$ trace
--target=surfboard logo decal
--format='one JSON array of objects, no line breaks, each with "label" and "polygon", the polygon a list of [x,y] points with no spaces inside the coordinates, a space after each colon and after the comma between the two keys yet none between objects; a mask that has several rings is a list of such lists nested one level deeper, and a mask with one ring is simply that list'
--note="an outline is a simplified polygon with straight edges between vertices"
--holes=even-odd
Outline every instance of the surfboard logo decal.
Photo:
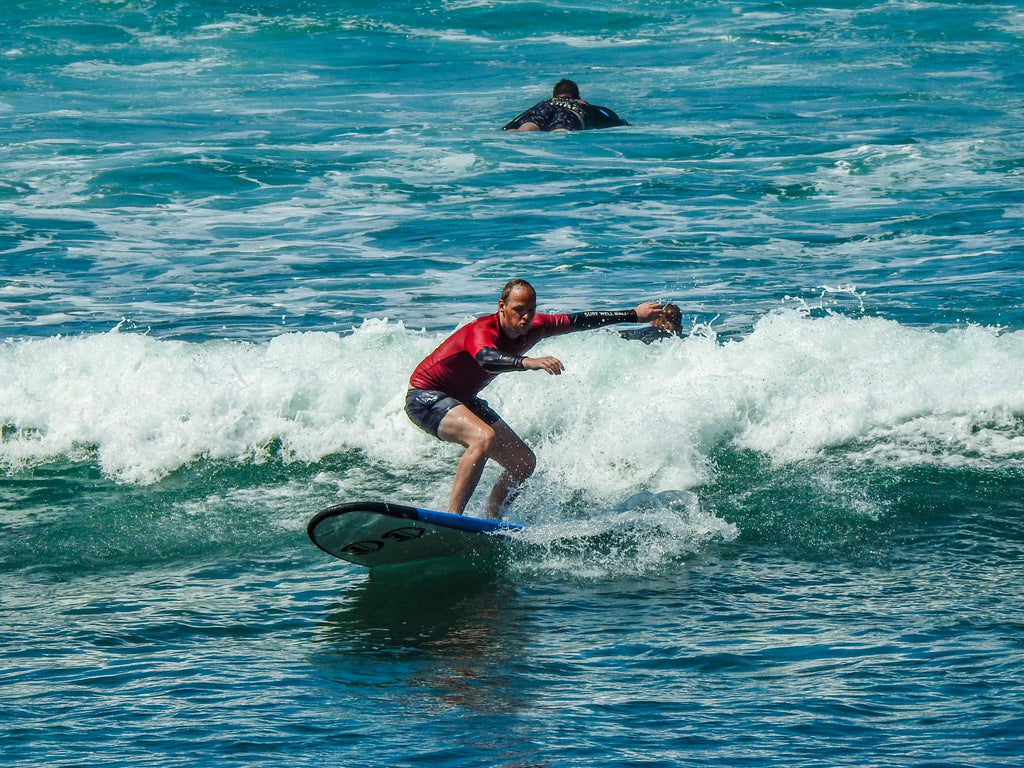
[{"label": "surfboard logo decal", "polygon": [[339,549],[340,552],[355,555],[363,555],[378,551],[383,548],[383,542],[371,540],[353,542]]},{"label": "surfboard logo decal", "polygon": [[398,543],[413,540],[421,537],[426,533],[426,529],[418,526],[405,526],[388,531],[381,535],[381,540],[366,540],[354,542],[343,547],[339,551],[354,555],[363,555],[379,551],[385,546],[385,541]]},{"label": "surfboard logo decal", "polygon": [[382,535],[381,538],[391,540],[398,542],[405,541],[422,537],[427,532],[424,528],[417,526],[409,526],[395,529],[394,529]]}]

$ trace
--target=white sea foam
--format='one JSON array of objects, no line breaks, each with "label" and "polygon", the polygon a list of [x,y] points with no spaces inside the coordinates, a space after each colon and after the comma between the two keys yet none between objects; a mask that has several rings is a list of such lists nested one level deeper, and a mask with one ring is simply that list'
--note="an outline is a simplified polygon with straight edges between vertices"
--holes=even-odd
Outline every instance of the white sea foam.
[{"label": "white sea foam", "polygon": [[214,57],[208,57],[188,61],[150,62],[143,64],[123,64],[97,60],[75,62],[62,67],[64,74],[87,79],[95,79],[114,76],[123,77],[157,78],[169,76],[194,75],[225,66],[225,62]]},{"label": "white sea foam", "polygon": [[272,444],[284,460],[313,461],[348,447],[360,447],[373,457],[378,446],[390,461],[408,461],[401,449],[409,443],[392,435],[401,410],[401,388],[381,388],[378,381],[402,381],[415,360],[417,344],[400,326],[373,321],[352,337],[316,333],[284,335],[265,345],[222,342],[200,344],[160,341],[142,335],[117,332],[78,338],[60,338],[5,344],[1,351],[8,374],[0,387],[1,421],[17,431],[0,443],[0,460],[10,467],[63,455],[79,456],[83,449],[94,450],[104,472],[127,482],[150,482],[198,458],[261,461]]},{"label": "white sea foam", "polygon": [[639,492],[608,509],[599,509],[582,519],[535,521],[513,537],[516,544],[524,546],[529,554],[514,561],[520,571],[529,574],[570,574],[583,579],[594,578],[603,579],[609,576],[637,576],[654,572],[681,558],[701,553],[711,542],[732,542],[738,535],[738,528],[703,509],[697,496],[688,492],[671,491],[658,494]]},{"label": "white sea foam", "polygon": [[[539,350],[562,357],[568,371],[556,379],[534,373],[502,376],[483,394],[539,453],[538,494],[553,486],[611,500],[639,491],[659,492],[697,487],[714,479],[713,452],[723,446],[758,452],[776,463],[807,461],[836,448],[858,461],[1024,467],[1024,335],[971,326],[941,333],[872,318],[811,317],[791,309],[764,317],[747,338],[721,343],[709,330],[648,346],[622,339],[609,329],[547,340]],[[4,426],[0,460],[9,470],[58,458],[94,455],[106,474],[121,481],[149,483],[197,460],[262,461],[272,456],[284,461],[315,462],[338,452],[356,450],[400,475],[413,469],[447,474],[458,453],[454,446],[441,444],[412,427],[403,412],[405,386],[411,369],[443,336],[407,330],[402,324],[375,319],[348,333],[289,333],[265,343],[164,341],[121,331],[81,337],[6,342],[0,348],[0,421]]]}]

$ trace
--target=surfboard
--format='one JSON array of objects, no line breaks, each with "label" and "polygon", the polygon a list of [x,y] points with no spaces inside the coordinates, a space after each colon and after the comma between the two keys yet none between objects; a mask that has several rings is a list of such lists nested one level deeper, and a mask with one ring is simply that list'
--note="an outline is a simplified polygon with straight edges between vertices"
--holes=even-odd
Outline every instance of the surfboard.
[{"label": "surfboard", "polygon": [[521,527],[515,524],[436,511],[386,502],[362,501],[341,504],[324,509],[311,518],[307,526],[307,533],[314,544],[330,555],[366,567],[397,565],[432,559],[470,556],[488,551]]}]

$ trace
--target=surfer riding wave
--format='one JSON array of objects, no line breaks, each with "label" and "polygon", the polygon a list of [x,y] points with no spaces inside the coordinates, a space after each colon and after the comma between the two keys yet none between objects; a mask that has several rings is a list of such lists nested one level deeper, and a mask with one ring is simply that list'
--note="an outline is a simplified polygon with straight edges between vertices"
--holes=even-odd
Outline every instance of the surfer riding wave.
[{"label": "surfer riding wave", "polygon": [[554,356],[528,357],[525,353],[544,338],[619,323],[648,323],[662,316],[664,308],[656,302],[644,302],[632,309],[613,311],[591,311],[568,314],[537,314],[535,289],[526,280],[516,279],[506,284],[499,299],[497,313],[479,318],[456,331],[416,367],[410,379],[405,411],[417,426],[441,440],[461,444],[466,448],[457,468],[447,511],[462,515],[490,458],[504,468],[488,499],[486,515],[496,520],[537,466],[535,454],[478,393],[499,374],[512,371],[543,370],[554,376],[564,372],[564,364]]}]

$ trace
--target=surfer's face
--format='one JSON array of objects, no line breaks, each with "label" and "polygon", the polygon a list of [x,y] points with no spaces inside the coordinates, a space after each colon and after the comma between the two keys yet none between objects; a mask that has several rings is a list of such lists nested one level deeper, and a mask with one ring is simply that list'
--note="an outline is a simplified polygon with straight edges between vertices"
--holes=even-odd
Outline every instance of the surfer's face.
[{"label": "surfer's face", "polygon": [[512,338],[519,338],[527,333],[533,321],[536,311],[536,297],[534,292],[524,287],[517,287],[511,291],[506,302],[499,299],[498,308],[499,321],[505,334]]}]

